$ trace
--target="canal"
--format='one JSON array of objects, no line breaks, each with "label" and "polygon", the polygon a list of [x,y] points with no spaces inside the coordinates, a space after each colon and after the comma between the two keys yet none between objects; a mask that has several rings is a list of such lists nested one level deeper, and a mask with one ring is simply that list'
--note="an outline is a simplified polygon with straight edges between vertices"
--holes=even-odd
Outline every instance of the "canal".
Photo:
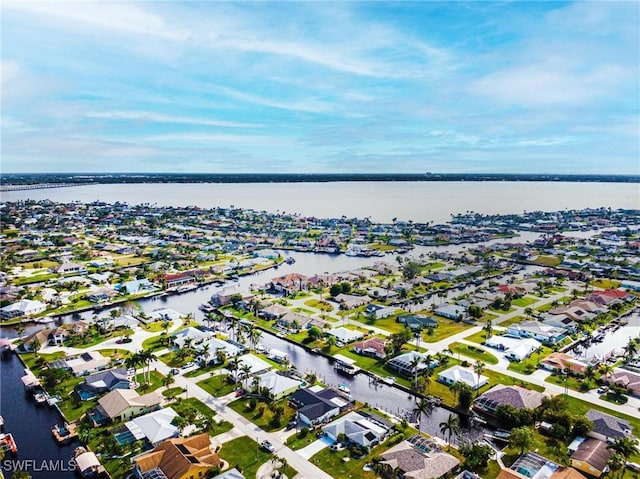
[{"label": "canal", "polygon": [[26,471],[35,479],[63,479],[75,477],[70,459],[79,443],[75,441],[63,446],[58,446],[51,435],[51,426],[63,423],[56,410],[47,406],[37,407],[30,393],[25,393],[21,380],[24,373],[24,366],[15,354],[6,354],[0,362],[1,387],[0,392],[0,412],[5,422],[4,431],[12,434],[18,447],[18,453],[13,457],[7,455],[1,463],[2,471],[7,479],[11,478],[16,468],[21,468]]}]

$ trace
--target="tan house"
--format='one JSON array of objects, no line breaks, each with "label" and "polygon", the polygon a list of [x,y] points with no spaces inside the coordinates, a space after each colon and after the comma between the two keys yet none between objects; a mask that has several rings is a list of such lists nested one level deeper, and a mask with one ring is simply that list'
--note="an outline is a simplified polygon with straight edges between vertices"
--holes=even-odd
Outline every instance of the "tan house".
[{"label": "tan house", "polygon": [[583,375],[586,369],[587,365],[580,361],[565,353],[558,352],[554,352],[540,362],[540,366],[548,370],[555,372],[563,372],[567,369],[574,375]]},{"label": "tan house", "polygon": [[197,479],[205,477],[208,470],[215,467],[221,467],[223,463],[217,454],[212,451],[210,438],[208,434],[204,433],[185,438],[169,439],[161,443],[152,450],[133,459],[134,465],[134,474],[136,478],[151,477],[166,477],[166,479]]},{"label": "tan house", "polygon": [[162,401],[162,395],[156,391],[151,392],[141,396],[135,390],[129,389],[115,389],[98,400],[98,407],[110,420],[115,421],[129,419],[154,410],[158,408]]}]

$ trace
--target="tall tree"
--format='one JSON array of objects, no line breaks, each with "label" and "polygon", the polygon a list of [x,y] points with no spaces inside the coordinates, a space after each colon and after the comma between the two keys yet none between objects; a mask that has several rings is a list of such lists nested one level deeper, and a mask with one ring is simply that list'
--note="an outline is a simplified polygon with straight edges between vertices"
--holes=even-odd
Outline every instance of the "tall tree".
[{"label": "tall tree", "polygon": [[417,416],[418,422],[418,431],[420,435],[422,434],[421,425],[422,415],[429,416],[432,411],[432,407],[430,403],[424,399],[421,399],[415,406],[412,412]]},{"label": "tall tree", "polygon": [[451,437],[453,434],[457,435],[460,431],[459,420],[457,416],[450,414],[447,420],[439,424],[440,431],[443,435],[448,433],[448,442],[451,446]]},{"label": "tall tree", "polygon": [[520,455],[524,454],[525,450],[530,449],[533,443],[534,437],[533,431],[529,427],[525,426],[520,426],[522,427],[513,428],[510,433],[509,440],[509,447],[514,448],[520,449]]},{"label": "tall tree", "polygon": [[476,388],[474,388],[477,392],[479,389],[480,381],[480,377],[483,372],[484,372],[485,368],[485,364],[478,360],[474,363],[473,367],[475,374],[476,372],[477,379]]}]

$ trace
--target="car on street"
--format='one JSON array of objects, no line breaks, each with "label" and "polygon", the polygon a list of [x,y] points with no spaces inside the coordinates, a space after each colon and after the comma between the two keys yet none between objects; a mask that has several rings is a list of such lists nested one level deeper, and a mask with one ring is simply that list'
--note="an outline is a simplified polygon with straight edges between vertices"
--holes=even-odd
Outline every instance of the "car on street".
[{"label": "car on street", "polygon": [[116,339],[116,344],[122,344],[131,343],[132,341],[132,339],[128,337],[123,337],[125,338],[121,338],[117,340]]},{"label": "car on street", "polygon": [[261,444],[262,448],[271,453],[275,452],[275,448],[271,442],[267,440],[263,440]]},{"label": "car on street", "polygon": [[180,370],[176,368],[172,368],[170,371],[171,376],[172,375],[176,375],[180,374]]}]

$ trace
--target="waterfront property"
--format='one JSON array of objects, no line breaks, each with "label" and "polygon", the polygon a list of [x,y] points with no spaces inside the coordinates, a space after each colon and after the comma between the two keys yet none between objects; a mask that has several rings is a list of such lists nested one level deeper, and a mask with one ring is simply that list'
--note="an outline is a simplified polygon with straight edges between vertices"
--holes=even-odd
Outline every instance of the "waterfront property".
[{"label": "waterfront property", "polygon": [[592,430],[587,434],[591,437],[606,442],[612,441],[619,438],[633,437],[631,425],[627,421],[594,409],[589,409],[586,415],[587,419],[593,422],[594,426]]},{"label": "waterfront property", "polygon": [[532,338],[537,340],[544,344],[556,344],[561,341],[567,334],[567,330],[536,321],[527,321],[525,322],[509,325],[507,329],[507,335],[516,338]]},{"label": "waterfront property", "polygon": [[98,405],[92,410],[88,414],[95,424],[100,424],[106,421],[118,421],[135,417],[158,408],[163,400],[162,395],[156,391],[153,391],[144,395],[139,395],[135,390],[127,389],[115,389],[98,400]]},{"label": "waterfront property", "polygon": [[63,368],[69,370],[73,375],[78,376],[86,375],[106,368],[110,365],[111,359],[103,356],[99,351],[88,351],[79,355],[73,355],[54,361],[50,365],[50,367],[57,368]]},{"label": "waterfront property", "polygon": [[521,408],[536,409],[542,405],[542,401],[545,395],[516,385],[510,386],[499,384],[480,395],[474,402],[473,407],[477,411],[491,415],[495,414],[497,408],[502,405],[507,405],[516,408]]},{"label": "waterfront property", "polygon": [[131,381],[125,369],[121,368],[111,369],[112,370],[103,371],[89,375],[84,380],[77,388],[78,390],[85,391],[93,396],[101,394],[114,389],[131,389]]},{"label": "waterfront property", "polygon": [[554,352],[539,362],[540,366],[555,373],[564,373],[568,371],[573,375],[581,375],[585,372],[587,365],[583,362],[576,359],[572,356],[568,354],[559,352]]},{"label": "waterfront property", "polygon": [[274,401],[276,401],[291,394],[301,386],[303,382],[288,376],[284,375],[277,371],[268,371],[257,376],[259,382],[258,383],[260,389],[264,388],[268,389]]},{"label": "waterfront property", "polygon": [[290,400],[297,408],[297,417],[304,425],[311,426],[321,424],[351,407],[352,402],[342,397],[333,390],[319,386],[313,386],[313,387],[301,389],[292,394]]},{"label": "waterfront property", "polygon": [[45,311],[47,306],[46,304],[40,301],[27,299],[24,299],[10,304],[0,309],[0,318],[5,319],[13,319],[25,316],[34,316]]},{"label": "waterfront property", "polygon": [[506,358],[512,361],[522,361],[528,357],[542,346],[540,342],[532,338],[527,338],[519,339],[502,336],[494,335],[487,340],[485,344],[490,347],[503,351]]},{"label": "waterfront property", "polygon": [[[416,371],[419,371],[437,366],[437,361],[433,360],[428,364],[424,361],[427,361],[427,355],[414,351],[409,351],[409,352],[399,355],[387,362],[387,367],[392,370],[395,371],[399,374],[407,377],[413,375]],[[417,360],[417,364],[413,364],[416,362]]]},{"label": "waterfront property", "polygon": [[363,337],[364,335],[362,332],[342,327],[337,327],[339,328],[332,329],[327,332],[327,334],[335,337],[337,342],[337,343],[345,345],[357,340]]},{"label": "waterfront property", "polygon": [[488,384],[488,378],[482,375],[478,376],[471,368],[466,368],[459,365],[455,365],[443,371],[438,374],[438,381],[442,383],[450,386],[456,383],[462,383],[467,385],[474,390],[476,390]]},{"label": "waterfront property", "polygon": [[135,418],[125,423],[127,433],[116,436],[119,443],[140,440],[145,440],[154,447],[164,440],[179,436],[179,429],[172,424],[173,419],[179,415],[171,408],[162,408]]},{"label": "waterfront property", "polygon": [[381,360],[386,357],[386,353],[385,348],[387,342],[384,338],[373,337],[361,342],[358,342],[353,345],[353,349],[356,353],[364,356],[371,357]]},{"label": "waterfront property", "polygon": [[393,429],[392,424],[377,415],[366,415],[359,412],[351,412],[343,416],[322,427],[323,432],[331,441],[338,441],[339,436],[344,435],[348,443],[364,447],[371,447],[383,441]]}]

